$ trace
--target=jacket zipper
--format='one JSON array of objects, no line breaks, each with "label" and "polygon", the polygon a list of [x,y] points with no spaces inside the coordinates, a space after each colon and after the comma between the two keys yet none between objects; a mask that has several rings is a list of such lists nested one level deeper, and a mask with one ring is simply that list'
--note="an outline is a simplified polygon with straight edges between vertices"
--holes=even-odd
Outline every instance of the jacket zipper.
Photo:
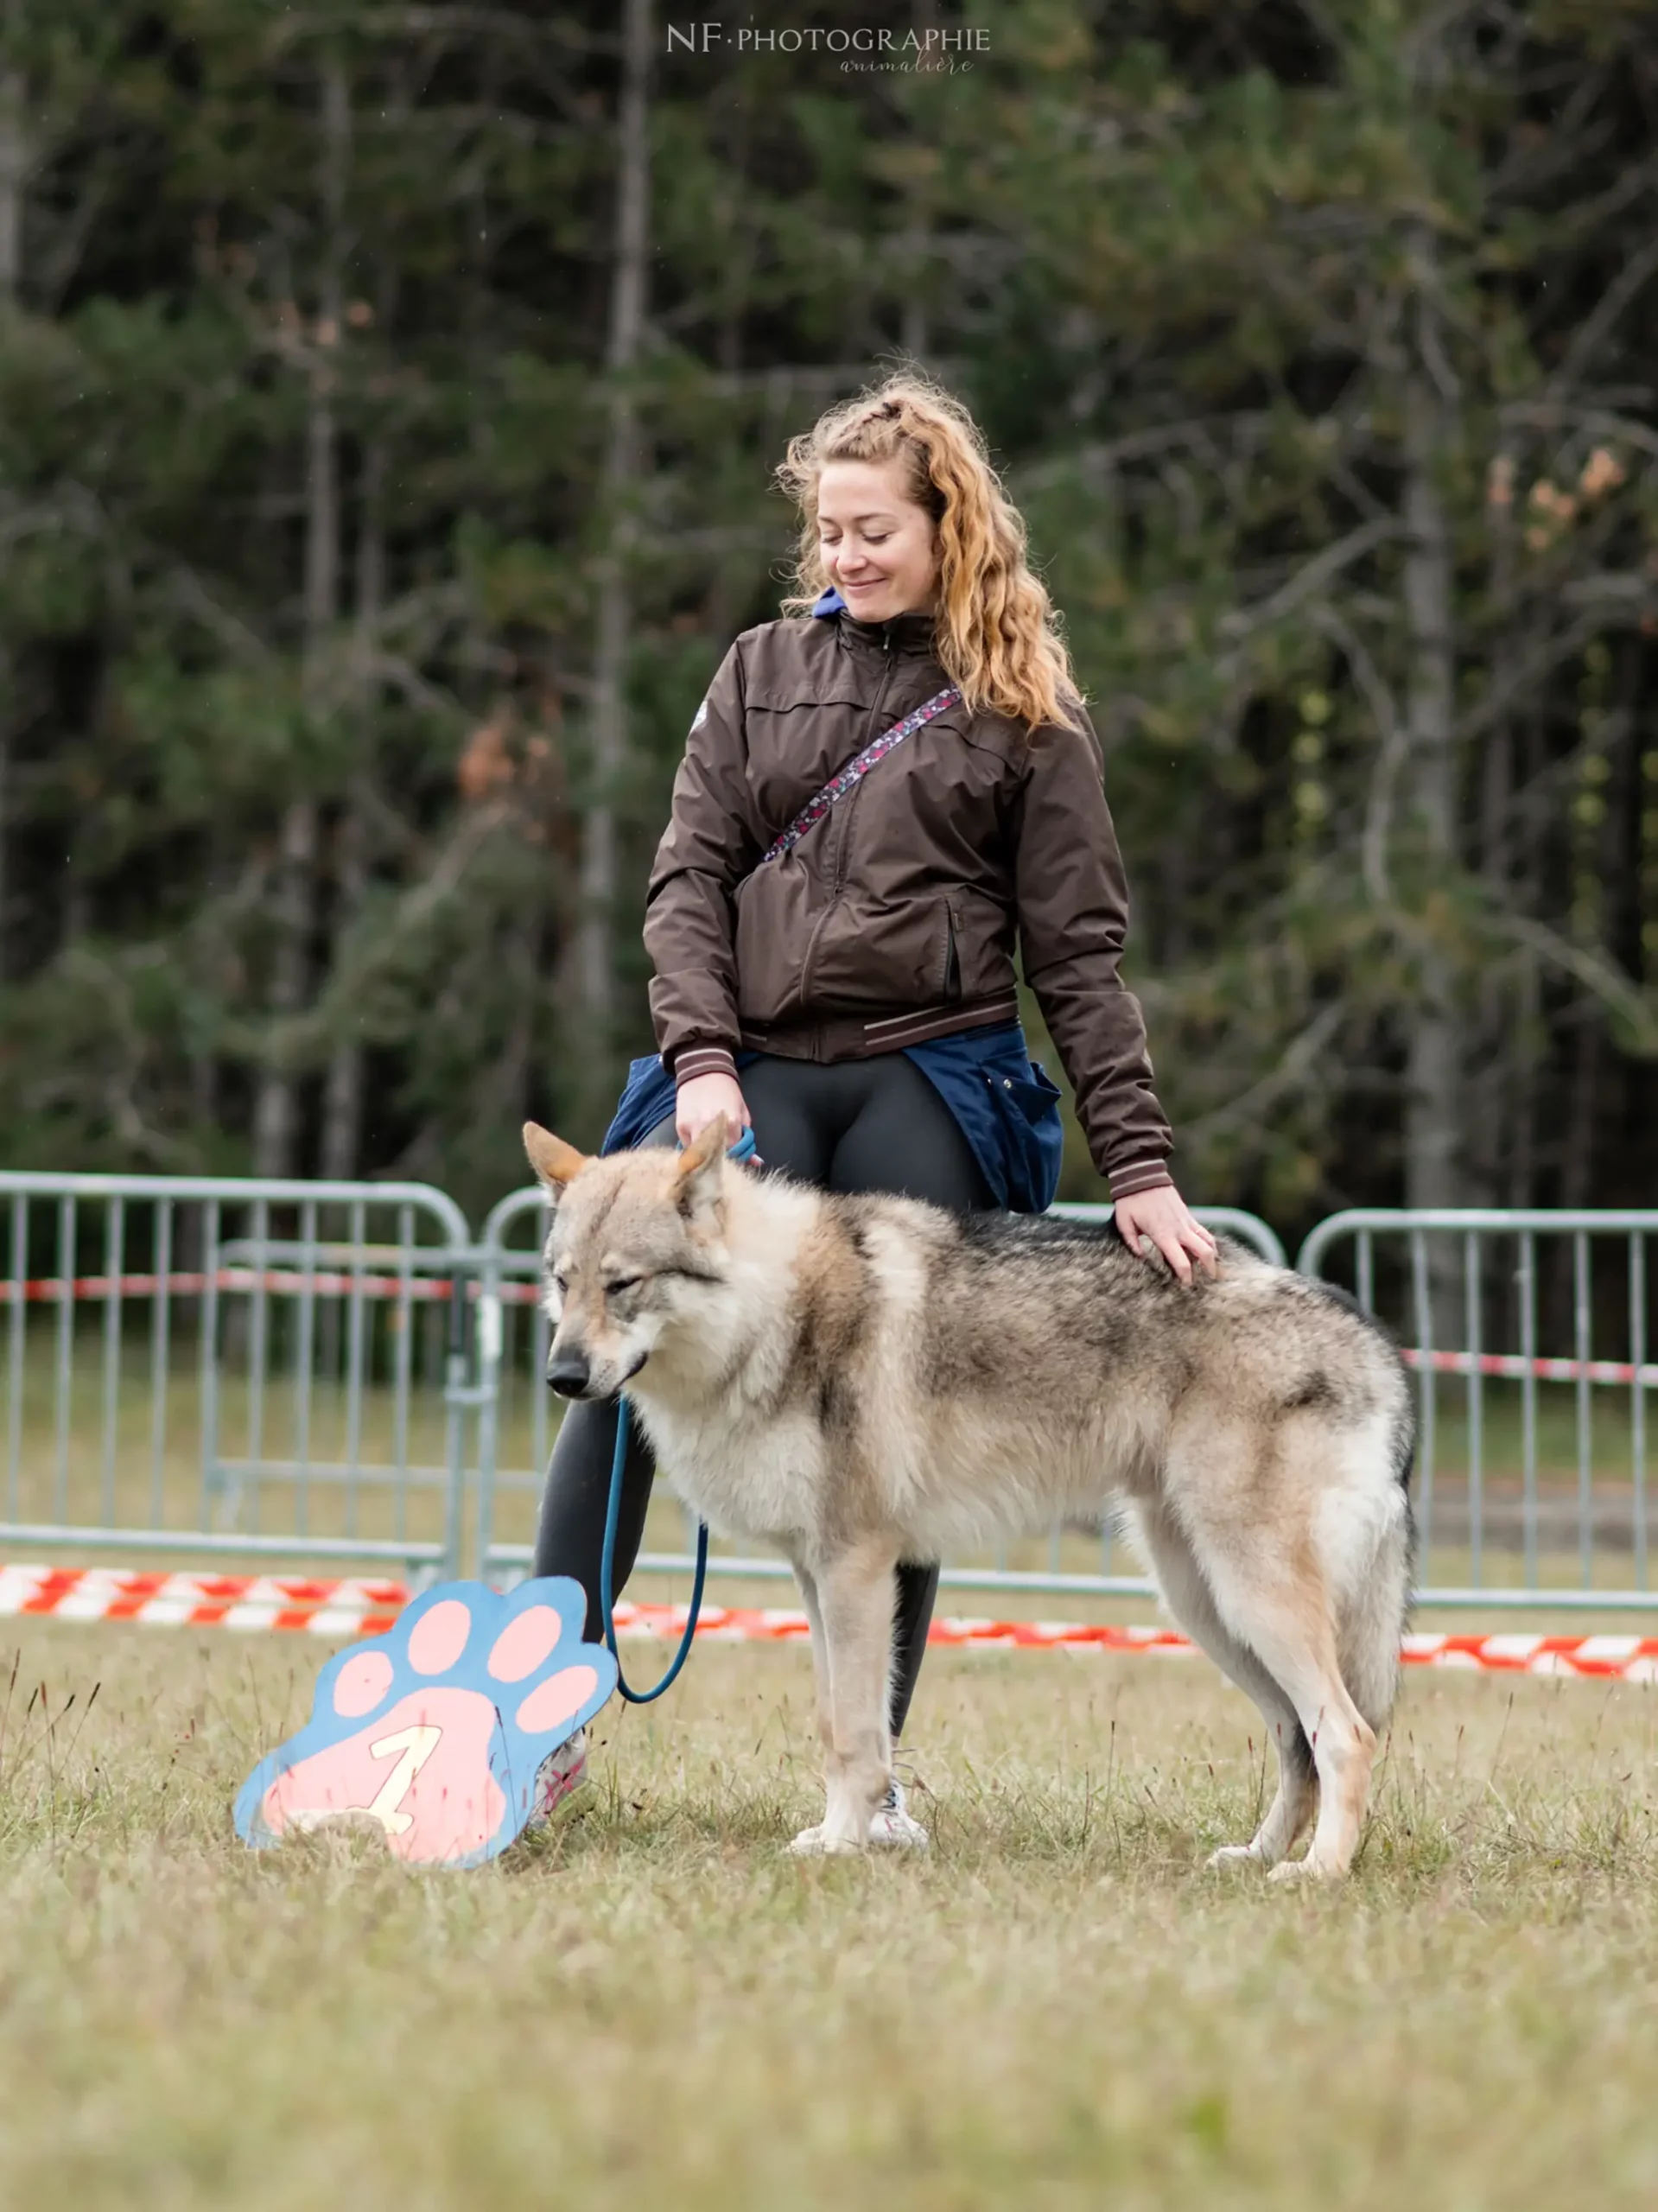
[{"label": "jacket zipper", "polygon": [[[810,987],[820,936],[842,893],[848,871],[852,817],[862,791],[861,781],[848,797],[845,808],[835,810],[843,815],[842,830],[829,899],[814,928],[807,946],[798,988],[803,1008],[810,1003]],[[883,673],[881,684],[860,752],[872,741],[891,680],[892,632],[890,627],[883,634]]]},{"label": "jacket zipper", "polygon": [[[846,818],[845,830],[837,853],[836,872],[833,895],[838,899],[848,872],[852,817],[862,788],[861,782],[851,794]],[[892,632],[889,628],[883,636],[883,675],[881,689],[867,728],[863,749],[873,741],[880,720],[882,706],[890,685]]]}]

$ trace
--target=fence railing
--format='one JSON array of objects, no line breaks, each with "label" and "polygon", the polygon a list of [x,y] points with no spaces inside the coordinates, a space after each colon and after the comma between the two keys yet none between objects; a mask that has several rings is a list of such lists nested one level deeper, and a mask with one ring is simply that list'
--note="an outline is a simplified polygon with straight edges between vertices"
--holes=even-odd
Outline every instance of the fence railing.
[{"label": "fence railing", "polygon": [[79,1550],[391,1561],[429,1573],[458,1558],[470,1392],[463,1285],[471,1275],[471,1236],[464,1215],[445,1193],[425,1185],[0,1172],[0,1205],[10,1208],[4,1281],[7,1399],[0,1542]]},{"label": "fence railing", "polygon": [[[427,1185],[0,1173],[0,1205],[10,1210],[1,1287],[7,1379],[0,1546],[148,1554],[395,1563],[419,1580],[465,1567],[511,1578],[530,1564],[534,1517],[559,1411],[543,1383],[550,1331],[538,1300],[545,1200],[534,1185],[502,1199],[475,1238],[454,1202]],[[1613,1609],[1650,1607],[1647,1394],[1658,1382],[1648,1341],[1648,1239],[1658,1231],[1654,1212],[1346,1212],[1318,1224],[1296,1265],[1345,1289],[1399,1338],[1416,1375],[1420,1433],[1415,1488],[1422,1604]],[[1077,1598],[1147,1594],[1150,1585],[1117,1558],[1109,1529],[1069,1523],[994,1554],[946,1562],[950,1586]],[[653,1503],[638,1573],[689,1574],[690,1527],[665,1487]],[[1232,1209],[1199,1209],[1199,1217],[1282,1264],[1284,1250],[1267,1224]],[[786,1563],[715,1552],[719,1574],[786,1580]],[[1057,1213],[1105,1221],[1109,1207],[1064,1205]]]},{"label": "fence railing", "polygon": [[1658,1233],[1658,1211],[1356,1210],[1332,1216],[1312,1230],[1297,1257],[1300,1272],[1338,1281],[1397,1336],[1417,1376],[1419,1421],[1415,1500],[1423,1600],[1493,1605],[1566,1602],[1609,1609],[1649,1604],[1647,1391],[1658,1382],[1658,1367],[1648,1360],[1648,1238]]}]

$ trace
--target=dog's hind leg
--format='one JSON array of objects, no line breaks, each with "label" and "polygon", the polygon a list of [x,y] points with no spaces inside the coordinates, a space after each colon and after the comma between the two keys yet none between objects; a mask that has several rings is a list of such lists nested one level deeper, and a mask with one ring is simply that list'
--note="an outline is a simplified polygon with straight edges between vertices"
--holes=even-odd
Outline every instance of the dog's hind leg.
[{"label": "dog's hind leg", "polygon": [[854,1852],[867,1848],[871,1819],[891,1779],[888,1698],[897,1554],[886,1546],[868,1542],[816,1567],[810,1577],[816,1611],[808,1603],[816,1643],[821,1638],[826,1661],[828,1708],[825,1748],[827,1802],[823,1823],[797,1836],[791,1848],[801,1855]]},{"label": "dog's hind leg", "polygon": [[820,1739],[826,1758],[833,1745],[832,1714],[828,1648],[816,1580],[810,1571],[796,1560],[794,1569],[807,1617],[813,1666],[816,1721]]},{"label": "dog's hind leg", "polygon": [[1259,1658],[1227,1628],[1186,1537],[1171,1516],[1153,1506],[1134,1508],[1130,1525],[1175,1618],[1227,1677],[1257,1704],[1277,1758],[1277,1788],[1272,1802],[1251,1842],[1217,1848],[1207,1863],[1212,1868],[1255,1863],[1271,1869],[1286,1857],[1311,1818],[1317,1796],[1312,1751],[1293,1703]]},{"label": "dog's hind leg", "polygon": [[[808,1622],[812,1660],[817,1730],[826,1765],[832,1753],[834,1739],[829,1653],[816,1582],[812,1573],[797,1560],[792,1562]],[[797,1855],[817,1855],[832,1847],[825,1843],[823,1823],[801,1831],[792,1840],[790,1849]]]},{"label": "dog's hind leg", "polygon": [[1340,1670],[1330,1594],[1310,1541],[1286,1556],[1257,1533],[1235,1535],[1232,1542],[1198,1543],[1195,1548],[1224,1627],[1255,1655],[1290,1700],[1309,1745],[1318,1784],[1319,1808],[1312,1845],[1305,1859],[1279,1865],[1274,1878],[1333,1878],[1345,1874],[1357,1843],[1378,1740],[1350,1696]]}]

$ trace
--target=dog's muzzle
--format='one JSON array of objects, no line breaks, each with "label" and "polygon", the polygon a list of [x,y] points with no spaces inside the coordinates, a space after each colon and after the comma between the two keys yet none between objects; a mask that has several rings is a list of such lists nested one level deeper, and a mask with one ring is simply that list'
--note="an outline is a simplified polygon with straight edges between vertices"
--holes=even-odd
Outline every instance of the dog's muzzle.
[{"label": "dog's muzzle", "polygon": [[591,1382],[590,1364],[585,1356],[575,1352],[556,1352],[549,1356],[545,1376],[549,1386],[561,1395],[574,1400],[583,1399],[588,1393]]},{"label": "dog's muzzle", "polygon": [[590,1363],[584,1354],[568,1351],[549,1355],[546,1370],[547,1383],[559,1395],[574,1401],[610,1400],[618,1395],[620,1389],[644,1368],[648,1354],[641,1353],[620,1383],[606,1391],[594,1390]]}]

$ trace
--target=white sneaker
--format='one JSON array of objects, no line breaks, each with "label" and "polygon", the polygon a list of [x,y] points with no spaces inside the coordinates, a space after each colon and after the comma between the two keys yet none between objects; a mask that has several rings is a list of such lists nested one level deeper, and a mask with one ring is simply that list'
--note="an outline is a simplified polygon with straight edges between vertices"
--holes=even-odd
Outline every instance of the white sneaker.
[{"label": "white sneaker", "polygon": [[544,1827],[553,1810],[588,1779],[588,1739],[586,1727],[579,1729],[544,1759],[537,1771],[534,1804],[525,1824],[526,1830]]},{"label": "white sneaker", "polygon": [[870,1818],[869,1841],[873,1846],[917,1849],[927,1849],[930,1840],[928,1831],[906,1812],[903,1788],[895,1778],[890,1782],[885,1799]]}]

